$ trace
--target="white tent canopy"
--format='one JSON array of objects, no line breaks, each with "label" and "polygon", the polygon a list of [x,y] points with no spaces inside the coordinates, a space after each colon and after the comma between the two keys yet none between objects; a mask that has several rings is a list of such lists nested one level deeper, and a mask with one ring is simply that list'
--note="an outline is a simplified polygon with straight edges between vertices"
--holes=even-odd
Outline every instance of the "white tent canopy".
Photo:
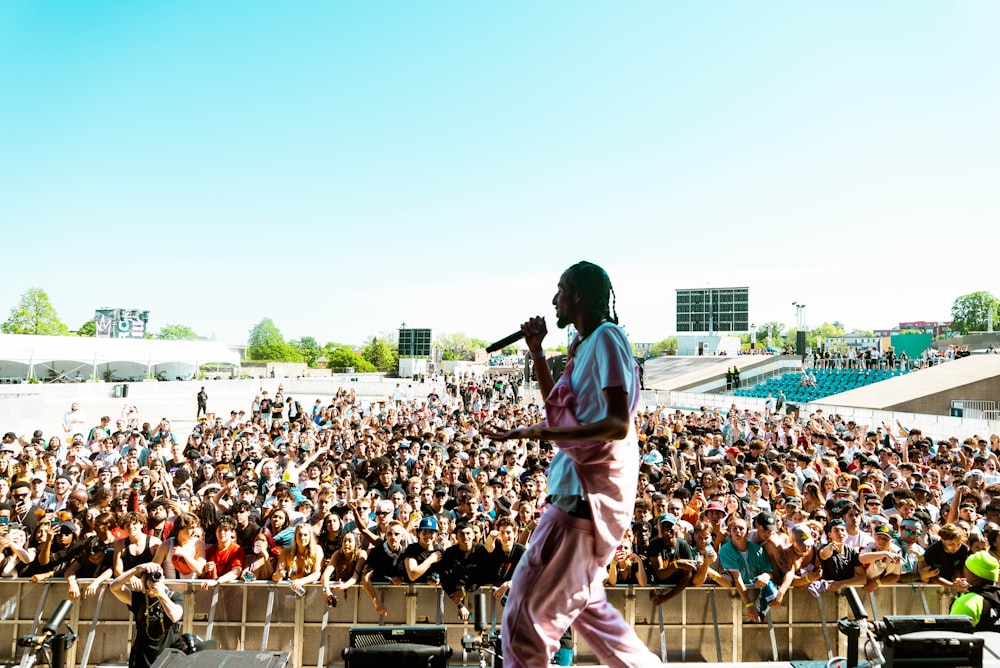
[{"label": "white tent canopy", "polygon": [[93,376],[112,381],[141,379],[149,374],[166,380],[191,378],[202,364],[213,363],[240,364],[239,354],[220,342],[184,341],[19,335],[0,335],[0,377],[34,377],[44,381],[88,379]]}]

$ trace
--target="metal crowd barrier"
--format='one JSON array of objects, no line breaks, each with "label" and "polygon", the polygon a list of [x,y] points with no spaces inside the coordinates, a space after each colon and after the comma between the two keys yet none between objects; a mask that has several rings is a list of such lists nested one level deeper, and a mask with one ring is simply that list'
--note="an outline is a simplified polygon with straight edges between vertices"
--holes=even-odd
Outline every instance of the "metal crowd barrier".
[{"label": "metal crowd barrier", "polygon": [[[297,598],[287,585],[267,582],[233,583],[203,592],[199,581],[171,581],[169,587],[184,594],[183,630],[216,642],[219,649],[288,651],[294,668],[342,666],[341,650],[349,644],[349,629],[356,625],[401,625],[444,624],[449,644],[455,649],[450,665],[479,665],[479,655],[463,653],[461,636],[473,632],[472,619],[464,623],[438,586],[377,586],[390,613],[379,619],[370,600],[358,586],[340,593],[337,607],[328,607],[320,585],[307,586],[305,595]],[[836,631],[836,620],[851,615],[844,596],[827,592],[816,598],[804,591],[789,591],[780,607],[772,608],[765,623],[755,625],[744,620],[744,606],[733,590],[713,587],[689,588],[666,604],[654,609],[649,600],[653,587],[608,586],[608,600],[619,609],[650,649],[665,661],[708,662],[822,660],[846,654],[846,639]],[[102,587],[96,597],[75,602],[68,622],[81,636],[69,652],[67,664],[81,668],[126,666],[133,631],[128,610]],[[17,665],[16,638],[34,632],[66,595],[65,581],[32,584],[26,580],[0,580],[0,664]],[[947,614],[952,597],[940,587],[908,584],[881,587],[868,598],[872,618],[888,615]],[[576,664],[582,665],[601,663],[591,650],[577,638]],[[503,608],[488,594],[487,618],[492,627],[499,625]]]}]

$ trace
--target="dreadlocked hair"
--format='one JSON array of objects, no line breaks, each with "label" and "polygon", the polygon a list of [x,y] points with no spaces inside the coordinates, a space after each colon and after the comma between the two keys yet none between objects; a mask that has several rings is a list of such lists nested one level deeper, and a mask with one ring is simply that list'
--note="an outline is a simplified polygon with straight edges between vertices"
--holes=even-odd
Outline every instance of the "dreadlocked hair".
[{"label": "dreadlocked hair", "polygon": [[605,271],[599,266],[587,261],[580,261],[567,269],[565,273],[567,285],[580,296],[583,309],[589,315],[594,317],[598,320],[605,319],[618,325],[618,318],[615,308],[615,294],[609,278]]}]

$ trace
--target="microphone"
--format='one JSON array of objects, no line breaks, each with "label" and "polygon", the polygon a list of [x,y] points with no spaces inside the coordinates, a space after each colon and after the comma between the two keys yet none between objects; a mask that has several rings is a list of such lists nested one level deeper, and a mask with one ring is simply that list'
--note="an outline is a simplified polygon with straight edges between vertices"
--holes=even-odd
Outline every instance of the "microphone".
[{"label": "microphone", "polygon": [[523,331],[520,330],[492,343],[486,348],[486,352],[489,353],[495,352],[504,348],[524,338],[525,334]]}]

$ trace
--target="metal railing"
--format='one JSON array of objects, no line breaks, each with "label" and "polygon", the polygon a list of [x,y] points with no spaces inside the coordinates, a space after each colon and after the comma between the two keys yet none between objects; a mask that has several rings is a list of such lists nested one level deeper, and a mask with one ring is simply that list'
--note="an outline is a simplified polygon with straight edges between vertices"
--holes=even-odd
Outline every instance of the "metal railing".
[{"label": "metal railing", "polygon": [[[473,632],[472,621],[463,622],[441,589],[433,586],[386,586],[377,588],[390,614],[380,619],[366,596],[359,596],[360,586],[340,593],[338,606],[328,608],[320,586],[307,586],[305,596],[297,598],[286,585],[271,583],[234,583],[203,592],[199,581],[171,581],[169,586],[184,595],[182,630],[216,642],[220,649],[289,651],[293,668],[342,665],[341,650],[349,645],[349,629],[357,625],[446,625],[448,644],[456,650],[451,665],[479,665],[479,655],[462,653],[461,635]],[[836,631],[836,620],[850,614],[844,597],[827,592],[816,598],[804,591],[790,590],[781,606],[771,610],[764,625],[745,622],[743,604],[733,591],[714,587],[689,588],[662,607],[651,606],[652,587],[608,587],[608,598],[648,646],[665,661],[718,661],[820,660],[845,654],[847,641]],[[81,667],[127,665],[132,629],[129,611],[102,587],[96,597],[75,603],[69,622],[81,637],[69,652],[67,664]],[[65,583],[59,581],[37,584],[22,580],[0,581],[0,661],[15,662],[17,637],[34,632],[65,596]],[[884,615],[946,614],[951,600],[941,587],[919,585],[883,586],[867,598],[874,617]],[[492,628],[499,626],[503,608],[492,596],[487,596],[487,618]],[[577,664],[601,663],[589,648],[578,641]]]},{"label": "metal railing", "polygon": [[1000,410],[998,410],[998,402],[993,400],[951,400],[951,415],[968,418],[994,420],[1000,416]]}]

